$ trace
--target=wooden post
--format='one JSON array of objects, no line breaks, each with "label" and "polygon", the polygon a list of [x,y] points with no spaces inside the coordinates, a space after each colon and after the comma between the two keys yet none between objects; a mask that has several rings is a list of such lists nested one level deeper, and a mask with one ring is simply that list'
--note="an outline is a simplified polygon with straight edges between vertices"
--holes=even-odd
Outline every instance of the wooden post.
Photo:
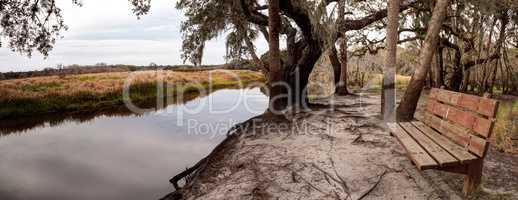
[{"label": "wooden post", "polygon": [[478,190],[481,182],[483,166],[483,159],[479,159],[475,161],[474,161],[468,165],[464,184],[463,193],[466,195],[472,194],[474,192]]}]

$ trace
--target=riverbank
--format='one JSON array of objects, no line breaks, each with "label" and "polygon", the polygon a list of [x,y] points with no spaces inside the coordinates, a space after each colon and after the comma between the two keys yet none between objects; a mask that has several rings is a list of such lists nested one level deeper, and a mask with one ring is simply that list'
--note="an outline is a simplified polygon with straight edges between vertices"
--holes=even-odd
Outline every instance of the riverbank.
[{"label": "riverbank", "polygon": [[[405,151],[381,124],[379,117],[380,96],[363,96],[353,97],[337,97],[334,101],[323,100],[318,103],[336,107],[320,106],[311,111],[288,115],[289,120],[281,121],[261,120],[261,117],[246,122],[213,151],[208,158],[194,174],[187,185],[177,192],[185,199],[358,199],[464,199],[461,192],[463,178],[456,175],[430,170],[420,173],[405,155]],[[485,161],[484,176],[481,190],[468,199],[518,199],[518,182],[510,179],[517,176],[518,157],[500,153],[492,150]],[[169,195],[164,199],[174,199],[175,195]]]},{"label": "riverbank", "polygon": [[0,119],[32,116],[41,114],[58,113],[70,113],[85,112],[123,105],[123,91],[126,82],[129,86],[129,97],[134,104],[140,104],[154,100],[156,101],[157,93],[157,88],[161,88],[165,97],[165,102],[176,101],[175,96],[199,92],[199,90],[215,89],[229,87],[238,87],[257,82],[263,82],[264,78],[261,73],[247,70],[221,70],[190,72],[178,72],[165,70],[160,71],[118,72],[61,76],[52,76],[0,81]]}]

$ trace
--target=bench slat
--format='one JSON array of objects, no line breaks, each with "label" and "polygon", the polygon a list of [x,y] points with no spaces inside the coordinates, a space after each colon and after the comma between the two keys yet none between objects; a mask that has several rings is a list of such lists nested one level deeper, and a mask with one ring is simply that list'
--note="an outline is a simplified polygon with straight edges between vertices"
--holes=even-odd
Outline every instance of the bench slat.
[{"label": "bench slat", "polygon": [[458,93],[451,91],[434,88],[432,88],[430,94],[430,98],[436,99],[445,103],[447,103],[452,105],[456,105],[458,101],[460,96],[459,93]]},{"label": "bench slat", "polygon": [[414,125],[426,135],[433,140],[451,154],[459,160],[462,164],[468,163],[474,160],[479,159],[477,157],[467,151],[463,148],[456,144],[446,137],[442,135],[433,129],[429,127],[422,122],[418,121],[413,121],[412,124]]},{"label": "bench slat", "polygon": [[439,165],[420,145],[410,136],[396,123],[388,123],[388,126],[391,131],[396,137],[405,149],[411,159],[416,165],[420,170],[431,169]]},{"label": "bench slat", "polygon": [[470,143],[468,147],[469,151],[470,151],[477,155],[481,157],[484,157],[488,147],[488,142],[484,139],[474,136],[470,138]]},{"label": "bench slat", "polygon": [[491,118],[495,117],[496,112],[498,105],[498,101],[493,99],[486,98],[473,95],[455,92],[436,88],[433,88],[430,93],[429,97],[448,104],[455,106],[459,106],[461,107],[485,116]]},{"label": "bench slat", "polygon": [[424,112],[422,121],[429,126],[435,129],[443,135],[462,147],[465,148],[468,146],[469,142],[469,135],[466,131],[466,133],[460,132],[463,130],[456,130],[454,126],[450,126],[450,124],[446,121],[430,113],[425,113]]},{"label": "bench slat", "polygon": [[458,144],[476,155],[480,157],[484,157],[488,142],[483,138],[470,134],[470,130],[463,128],[453,124],[446,120],[444,120],[430,113],[425,113],[424,115],[423,122],[429,126],[435,129],[443,135],[449,138]]},{"label": "bench slat", "polygon": [[451,164],[459,163],[459,160],[456,159],[440,146],[421,132],[421,131],[408,122],[402,122],[404,123],[399,123],[401,127],[419,143],[441,166],[453,165]]},{"label": "bench slat", "polygon": [[475,113],[461,110],[454,107],[450,105],[443,104],[433,99],[428,100],[427,111],[435,114],[439,116],[463,127],[472,130],[479,135],[485,137],[483,138],[488,138],[490,133],[492,130],[492,121],[484,118]]}]

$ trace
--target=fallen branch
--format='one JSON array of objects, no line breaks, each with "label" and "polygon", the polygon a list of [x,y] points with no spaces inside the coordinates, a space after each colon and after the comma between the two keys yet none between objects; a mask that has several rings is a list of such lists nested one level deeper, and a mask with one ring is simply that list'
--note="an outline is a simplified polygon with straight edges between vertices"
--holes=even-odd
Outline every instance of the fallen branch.
[{"label": "fallen branch", "polygon": [[197,170],[207,159],[207,157],[206,157],[202,159],[192,167],[187,169],[184,171],[176,175],[168,181],[174,186],[175,190],[179,190],[180,188],[178,184],[179,181],[184,178],[188,176]]}]

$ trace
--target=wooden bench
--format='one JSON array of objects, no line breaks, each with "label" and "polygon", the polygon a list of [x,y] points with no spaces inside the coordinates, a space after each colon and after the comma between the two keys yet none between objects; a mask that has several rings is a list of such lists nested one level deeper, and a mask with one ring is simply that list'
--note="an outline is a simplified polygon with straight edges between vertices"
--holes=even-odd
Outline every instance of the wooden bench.
[{"label": "wooden bench", "polygon": [[495,119],[496,111],[498,107],[498,101],[492,99],[434,88],[430,93],[425,112],[418,120],[407,122],[389,123],[388,126],[393,136],[395,136],[406,150],[409,157],[419,170],[436,169],[450,172],[459,173],[466,175],[463,191],[466,195],[478,189],[481,181],[483,162],[489,147],[489,139],[491,135]]}]

